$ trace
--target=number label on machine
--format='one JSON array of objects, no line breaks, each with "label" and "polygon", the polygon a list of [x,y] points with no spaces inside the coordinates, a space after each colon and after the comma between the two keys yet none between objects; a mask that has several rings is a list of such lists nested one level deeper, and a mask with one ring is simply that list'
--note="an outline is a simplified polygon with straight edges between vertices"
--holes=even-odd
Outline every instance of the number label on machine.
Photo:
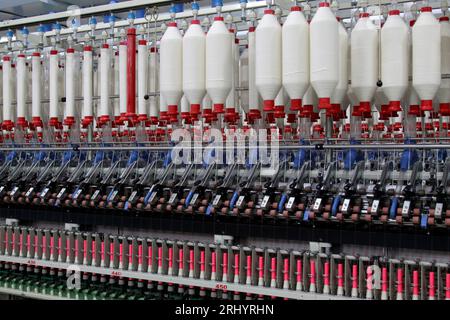
[{"label": "number label on machine", "polygon": [[170,198],[169,201],[169,203],[173,204],[175,202],[177,195],[176,193],[173,193]]},{"label": "number label on machine", "polygon": [[295,197],[290,197],[286,205],[286,209],[292,209],[293,203],[294,205]]},{"label": "number label on machine", "polygon": [[322,200],[321,198],[317,198],[315,201],[313,208],[313,210],[319,210]]},{"label": "number label on machine", "polygon": [[221,198],[221,195],[216,195],[212,203],[213,206],[217,206],[218,205]]},{"label": "number label on machine", "polygon": [[265,196],[264,197],[262,201],[261,206],[261,207],[265,208],[266,207],[268,202],[270,198],[271,197],[267,195]]},{"label": "number label on machine", "polygon": [[245,196],[240,196],[237,201],[236,204],[237,207],[240,207],[242,204],[245,198]]},{"label": "number label on machine", "polygon": [[371,213],[374,214],[378,211],[379,202],[381,202],[377,199],[375,199],[372,204],[371,209]]},{"label": "number label on machine", "polygon": [[343,203],[342,208],[341,207],[342,212],[347,212],[350,204],[350,199],[346,198],[348,199],[344,199]]},{"label": "number label on machine", "polygon": [[216,283],[216,289],[219,290],[227,290],[227,286],[226,284],[222,284],[218,283],[217,285]]},{"label": "number label on machine", "polygon": [[33,192],[34,188],[35,187],[31,187],[26,193],[25,196],[28,197],[29,197],[32,192]]},{"label": "number label on machine", "polygon": [[133,191],[128,200],[128,202],[132,202],[136,196],[137,195],[137,191]]},{"label": "number label on machine", "polygon": [[402,208],[402,215],[408,215],[410,210],[410,203],[412,203],[408,200],[405,200]]},{"label": "number label on machine", "polygon": [[434,216],[439,219],[441,218],[443,209],[443,203],[437,203],[435,209]]},{"label": "number label on machine", "polygon": [[57,197],[59,200],[65,192],[66,190],[66,188],[62,188],[58,194]]},{"label": "number label on machine", "polygon": [[19,187],[15,186],[17,187],[12,188],[14,189],[12,190],[10,195],[13,196],[14,196],[17,191],[18,191]]},{"label": "number label on machine", "polygon": [[98,188],[94,193],[92,197],[92,200],[95,200],[99,194],[100,192],[100,191]]},{"label": "number label on machine", "polygon": [[77,189],[73,196],[73,199],[77,199],[80,194],[81,194],[82,190],[80,187],[79,189]]}]

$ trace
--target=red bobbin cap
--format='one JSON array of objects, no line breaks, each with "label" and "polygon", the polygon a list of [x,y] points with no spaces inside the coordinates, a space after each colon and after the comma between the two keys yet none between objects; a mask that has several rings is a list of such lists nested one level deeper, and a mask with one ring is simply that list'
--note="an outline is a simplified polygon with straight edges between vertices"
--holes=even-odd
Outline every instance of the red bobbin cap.
[{"label": "red bobbin cap", "polygon": [[290,10],[293,11],[301,11],[302,10],[300,6],[292,6]]},{"label": "red bobbin cap", "polygon": [[365,18],[369,17],[369,13],[365,12],[363,12],[359,14],[359,18]]},{"label": "red bobbin cap", "polygon": [[264,14],[274,14],[275,13],[274,10],[270,9],[265,9],[264,12]]},{"label": "red bobbin cap", "polygon": [[400,10],[390,10],[388,14],[391,15],[400,15]]},{"label": "red bobbin cap", "polygon": [[103,43],[102,48],[108,49],[109,47],[109,45],[108,44],[104,44]]},{"label": "red bobbin cap", "polygon": [[439,108],[440,106],[439,112],[444,116],[448,116],[450,113],[450,103],[440,103]]},{"label": "red bobbin cap", "polygon": [[409,24],[411,28],[412,27],[414,26],[416,20],[410,20]]},{"label": "red bobbin cap", "polygon": [[197,19],[195,19],[191,20],[191,22],[192,26],[194,24],[199,25],[200,23],[201,22]]},{"label": "red bobbin cap", "polygon": [[291,99],[291,103],[290,110],[293,111],[300,111],[302,106],[302,100],[300,99]]},{"label": "red bobbin cap", "polygon": [[266,111],[273,111],[275,106],[274,100],[264,100],[263,103],[263,110]]},{"label": "red bobbin cap", "polygon": [[41,57],[40,52],[34,52],[33,51],[32,56],[36,57],[40,57],[40,55]]},{"label": "red bobbin cap", "polygon": [[90,46],[86,46],[82,49],[87,52],[91,52],[92,51],[92,47]]},{"label": "red bobbin cap", "polygon": [[321,2],[320,4],[319,2],[319,7],[330,7],[330,4],[327,2]]},{"label": "red bobbin cap", "polygon": [[200,104],[191,104],[190,107],[190,113],[196,115],[201,113],[200,110]]},{"label": "red bobbin cap", "polygon": [[24,54],[20,54],[19,53],[18,58],[25,58],[25,55]]},{"label": "red bobbin cap", "polygon": [[449,17],[445,16],[441,17],[439,19],[440,22],[445,21],[449,21]]},{"label": "red bobbin cap", "polygon": [[168,105],[168,110],[167,114],[170,115],[177,115],[178,113],[178,106],[176,105]]},{"label": "red bobbin cap", "polygon": [[147,43],[147,41],[143,39],[140,39],[138,42],[139,45],[144,45],[144,47]]},{"label": "red bobbin cap", "polygon": [[424,12],[432,12],[432,7],[428,6],[421,8],[421,10],[419,11]]},{"label": "red bobbin cap", "polygon": [[432,111],[433,109],[432,100],[421,100],[421,103],[420,107],[422,111]]},{"label": "red bobbin cap", "polygon": [[254,32],[256,28],[254,26],[250,26],[252,27],[249,27],[248,31],[250,32]]},{"label": "red bobbin cap", "polygon": [[364,113],[365,112],[370,112],[371,105],[370,102],[365,101],[361,101],[359,105],[360,111]]},{"label": "red bobbin cap", "polygon": [[319,109],[327,109],[331,107],[331,105],[330,98],[319,98],[318,101],[318,105]]},{"label": "red bobbin cap", "polygon": [[221,16],[216,16],[215,18],[214,16],[214,21],[224,21],[224,18]]},{"label": "red bobbin cap", "polygon": [[390,112],[394,112],[401,111],[401,105],[400,101],[390,101],[389,104],[389,110]]},{"label": "red bobbin cap", "polygon": [[224,113],[224,104],[214,104],[213,107],[214,112],[217,113]]},{"label": "red bobbin cap", "polygon": [[65,51],[68,53],[75,53],[75,52],[74,48],[69,48]]},{"label": "red bobbin cap", "polygon": [[58,53],[58,51],[56,50],[51,50],[50,53],[50,55],[57,55]]},{"label": "red bobbin cap", "polygon": [[169,22],[168,25],[168,27],[177,27],[177,23],[175,22]]}]

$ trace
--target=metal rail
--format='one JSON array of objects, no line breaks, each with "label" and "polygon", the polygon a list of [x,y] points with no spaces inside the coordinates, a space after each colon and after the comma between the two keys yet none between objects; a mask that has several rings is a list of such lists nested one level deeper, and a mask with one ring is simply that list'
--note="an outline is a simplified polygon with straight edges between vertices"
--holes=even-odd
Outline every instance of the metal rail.
[{"label": "metal rail", "polygon": [[184,277],[180,277],[153,273],[123,270],[116,268],[106,268],[59,262],[37,259],[33,259],[0,255],[0,261],[29,265],[60,269],[73,269],[75,268],[81,272],[93,273],[102,275],[113,276],[117,276],[120,274],[121,277],[176,284],[180,285],[200,287],[208,289],[226,288],[225,290],[232,292],[234,291],[259,295],[273,296],[291,299],[304,300],[362,300],[357,298],[299,291],[274,288],[239,284],[211,280],[207,280]]},{"label": "metal rail", "polygon": [[[109,4],[79,9],[75,12],[73,10],[30,17],[0,22],[0,30],[28,25],[33,25],[53,21],[63,20],[71,17],[75,14],[84,17],[95,15],[107,12],[122,12],[136,8],[163,5],[169,5],[172,1],[165,0],[131,0],[118,3]],[[354,1],[345,1],[339,3],[339,10],[348,10],[357,8]],[[231,5],[227,4],[222,7],[222,12],[239,11],[241,10],[239,2]],[[391,4],[391,1],[385,0],[367,0],[367,7]],[[267,2],[261,1],[252,1],[246,4],[248,9],[265,7]],[[200,8],[198,15],[207,15],[216,13],[215,8]],[[192,10],[186,10],[181,13],[177,14],[178,18],[192,17]],[[161,14],[157,21],[166,21],[170,19],[170,14]],[[129,21],[120,21],[115,24],[120,27],[127,26]],[[144,18],[135,20],[135,24],[148,23]],[[99,23],[97,29],[109,28],[109,24],[104,24]],[[81,26],[79,31],[91,31],[89,26]],[[434,8],[440,8],[440,3],[436,1],[430,5]],[[396,3],[406,3],[412,1],[406,0],[400,0]],[[305,0],[300,0],[299,3],[306,2]],[[52,31],[45,34],[50,36]],[[63,28],[62,34],[67,31]],[[90,30],[82,30],[85,28]]]},{"label": "metal rail", "polygon": [[3,287],[0,286],[0,293],[2,294],[6,294],[16,296],[40,300],[70,300],[70,298],[53,295],[50,295],[42,293],[37,293],[35,292],[22,290]]}]

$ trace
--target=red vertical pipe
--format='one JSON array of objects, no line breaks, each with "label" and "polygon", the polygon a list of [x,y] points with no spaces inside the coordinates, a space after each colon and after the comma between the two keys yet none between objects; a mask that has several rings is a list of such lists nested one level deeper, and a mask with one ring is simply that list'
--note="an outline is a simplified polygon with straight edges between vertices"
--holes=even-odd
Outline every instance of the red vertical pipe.
[{"label": "red vertical pipe", "polygon": [[[212,273],[216,273],[216,253],[214,252],[212,252],[211,257],[211,271]],[[212,279],[210,280],[214,280],[216,279]]]},{"label": "red vertical pipe", "polygon": [[337,277],[338,281],[338,288],[343,288],[344,286],[344,270],[343,265],[344,264],[340,263],[338,265]]},{"label": "red vertical pipe", "polygon": [[[38,237],[36,234],[34,237],[35,256],[36,259],[38,256],[38,248],[39,246],[38,241]],[[7,237],[7,233],[5,233],[6,238]]]},{"label": "red vertical pipe", "polygon": [[[66,238],[66,262],[69,262],[70,256],[70,239],[68,238]],[[35,244],[36,242],[36,241],[35,239]],[[35,238],[36,239],[36,235]]]},{"label": "red vertical pipe", "polygon": [[398,294],[402,294],[403,292],[403,270],[402,268],[398,268],[397,271],[397,292]]},{"label": "red vertical pipe", "polygon": [[110,244],[110,250],[109,254],[110,260],[110,265],[113,266],[114,260],[114,244],[112,241]]},{"label": "red vertical pipe", "polygon": [[58,239],[58,258],[61,259],[62,257],[62,236],[60,235]]},{"label": "red vertical pipe", "polygon": [[324,265],[324,285],[329,286],[330,284],[329,278],[330,272],[330,266],[329,262],[325,262]]},{"label": "red vertical pipe", "polygon": [[91,249],[92,261],[92,265],[95,265],[96,261],[96,242],[93,238],[91,244]]},{"label": "red vertical pipe", "polygon": [[152,247],[150,246],[148,246],[148,267],[151,267],[152,265]]},{"label": "red vertical pipe", "polygon": [[264,278],[264,259],[261,255],[259,258],[259,277],[262,281]]},{"label": "red vertical pipe", "polygon": [[179,275],[182,275],[183,267],[184,269],[183,260],[183,255],[184,257],[183,249],[179,249],[179,260],[178,258],[179,264]]},{"label": "red vertical pipe", "polygon": [[136,28],[129,28],[127,32],[127,116],[129,120],[135,120],[136,116],[136,62]]},{"label": "red vertical pipe", "polygon": [[163,256],[163,249],[162,247],[158,247],[158,272],[162,272]]},{"label": "red vertical pipe", "polygon": [[419,274],[418,270],[414,270],[413,273],[413,296],[419,296]]},{"label": "red vertical pipe", "polygon": [[133,245],[131,244],[129,244],[129,254],[128,252],[129,260],[129,267],[127,268],[131,268],[132,267],[133,259]]},{"label": "red vertical pipe", "polygon": [[357,264],[353,264],[355,265],[352,265],[352,289],[358,289],[358,268]]},{"label": "red vertical pipe", "polygon": [[316,267],[315,262],[316,261],[312,260],[310,262],[310,283],[311,285],[315,285],[316,283]]},{"label": "red vertical pipe", "polygon": [[31,256],[31,236],[29,233],[27,236],[27,255],[30,256]]},{"label": "red vertical pipe", "polygon": [[431,271],[429,273],[429,300],[434,300],[435,298],[436,291],[435,280],[435,272]]},{"label": "red vertical pipe", "polygon": [[450,273],[447,273],[446,276],[446,285],[445,289],[446,295],[446,300],[450,300]]},{"label": "red vertical pipe", "polygon": [[139,244],[138,249],[138,265],[141,266],[142,266],[142,257],[143,253],[142,251],[143,247],[142,249],[142,244]]},{"label": "red vertical pipe", "polygon": [[105,253],[105,245],[104,240],[102,240],[101,245],[101,259],[102,263],[104,263]]}]

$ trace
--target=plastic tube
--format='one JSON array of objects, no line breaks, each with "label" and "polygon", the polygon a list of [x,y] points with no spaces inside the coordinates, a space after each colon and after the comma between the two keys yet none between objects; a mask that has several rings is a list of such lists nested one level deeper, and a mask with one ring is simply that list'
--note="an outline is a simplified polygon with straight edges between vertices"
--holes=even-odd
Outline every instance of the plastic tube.
[{"label": "plastic tube", "polygon": [[19,54],[17,60],[17,121],[17,125],[21,127],[26,127],[27,125],[26,99],[26,91],[27,75],[26,58],[24,54]]},{"label": "plastic tube", "polygon": [[83,126],[89,126],[93,121],[93,101],[92,103],[93,97],[93,58],[92,47],[85,45],[83,53],[83,101],[82,118]]},{"label": "plastic tube", "polygon": [[75,52],[73,48],[68,48],[66,52],[65,82],[66,90],[66,106],[64,124],[70,127],[75,123],[75,63]]},{"label": "plastic tube", "polygon": [[138,49],[138,121],[146,121],[148,112],[147,107],[147,100],[144,98],[147,94],[148,66],[148,60],[149,60],[146,40],[139,40]]},{"label": "plastic tube", "polygon": [[[158,81],[159,77],[158,64],[157,50],[155,47],[151,47],[149,57],[149,76],[148,85],[150,93],[155,93],[158,89]],[[158,101],[156,96],[153,95],[149,97],[150,102],[149,103],[149,109],[150,119],[153,125],[157,123],[159,110]]]},{"label": "plastic tube", "polygon": [[109,79],[110,71],[111,53],[108,44],[104,44],[101,49],[101,53],[100,62],[101,66],[100,73],[100,107],[98,112],[100,125],[104,124],[110,120],[109,106],[110,88],[109,84],[110,78]]},{"label": "plastic tube", "polygon": [[32,122],[35,127],[43,127],[42,118],[42,107],[41,103],[42,93],[42,81],[41,77],[42,75],[41,56],[39,52],[34,52],[32,56],[32,116]]},{"label": "plastic tube", "polygon": [[60,122],[59,115],[59,87],[60,85],[58,77],[59,69],[59,59],[57,50],[51,50],[49,58],[49,126],[58,126]]},{"label": "plastic tube", "polygon": [[3,128],[7,130],[11,130],[13,126],[13,116],[12,103],[11,105],[12,99],[12,89],[11,82],[12,74],[11,65],[11,61],[9,56],[5,56],[3,59]]},{"label": "plastic tube", "polygon": [[122,120],[124,120],[126,115],[127,109],[127,47],[126,42],[121,42],[119,46],[119,85],[120,89],[119,96],[119,100],[120,104],[119,105],[120,113],[122,117]]},{"label": "plastic tube", "polygon": [[261,117],[260,110],[259,97],[258,92],[256,86],[256,67],[255,60],[256,62],[255,49],[255,28],[250,26],[248,34],[248,53],[249,87],[249,117],[252,118],[257,119]]}]

